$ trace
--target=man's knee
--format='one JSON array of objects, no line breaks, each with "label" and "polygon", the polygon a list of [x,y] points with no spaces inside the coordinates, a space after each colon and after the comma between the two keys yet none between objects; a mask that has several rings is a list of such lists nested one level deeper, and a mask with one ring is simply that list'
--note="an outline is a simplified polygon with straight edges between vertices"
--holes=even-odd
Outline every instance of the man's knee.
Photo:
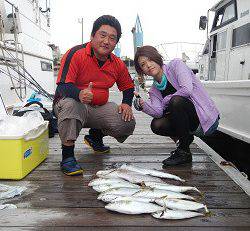
[{"label": "man's knee", "polygon": [[135,128],[135,124],[136,124],[135,120],[131,120],[131,121],[124,122],[126,121],[121,121],[116,123],[112,123],[111,127],[110,125],[108,131],[109,135],[117,139],[119,143],[120,142],[124,142],[129,136],[133,134]]},{"label": "man's knee", "polygon": [[85,122],[88,114],[87,106],[85,104],[81,104],[81,103],[73,99],[69,98],[64,98],[66,99],[62,99],[54,106],[54,110],[56,115],[58,119],[58,123],[63,121],[67,119],[75,119],[81,121],[81,122],[83,126]]},{"label": "man's knee", "polygon": [[67,111],[69,112],[73,111],[76,107],[77,105],[77,101],[73,99],[69,98],[67,98],[62,101],[64,102],[61,102],[60,106],[63,111]]},{"label": "man's knee", "polygon": [[124,135],[128,136],[133,134],[135,128],[135,124],[136,124],[135,120],[130,120],[132,121],[123,121],[120,123],[119,123],[114,127],[113,128],[116,132],[117,136],[124,136]]},{"label": "man's knee", "polygon": [[118,134],[116,134],[115,138],[116,138],[118,142],[123,143],[129,136],[133,134],[135,128],[135,124],[136,124],[135,120],[133,120],[129,122],[125,122],[126,124],[126,126],[121,126],[121,127]]},{"label": "man's knee", "polygon": [[73,119],[66,119],[59,122],[58,123],[58,130],[59,136],[63,144],[69,142],[67,141],[72,141],[72,142],[76,140],[77,139],[82,128],[82,125],[80,121],[72,118]]}]

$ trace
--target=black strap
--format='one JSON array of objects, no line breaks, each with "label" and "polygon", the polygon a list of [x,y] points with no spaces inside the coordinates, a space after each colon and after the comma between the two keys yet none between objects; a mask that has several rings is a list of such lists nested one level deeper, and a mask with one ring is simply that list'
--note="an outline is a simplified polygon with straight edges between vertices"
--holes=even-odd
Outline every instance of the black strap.
[{"label": "black strap", "polygon": [[24,105],[24,107],[28,107],[32,105],[37,105],[41,107],[44,111],[46,113],[51,113],[45,108],[44,108],[43,104],[41,102],[37,101],[31,101],[33,102],[28,102],[28,103]]},{"label": "black strap", "polygon": [[28,102],[28,103],[24,105],[24,107],[28,107],[34,104],[38,105],[42,108],[43,108],[43,104],[41,102],[37,101],[30,101],[32,102]]}]

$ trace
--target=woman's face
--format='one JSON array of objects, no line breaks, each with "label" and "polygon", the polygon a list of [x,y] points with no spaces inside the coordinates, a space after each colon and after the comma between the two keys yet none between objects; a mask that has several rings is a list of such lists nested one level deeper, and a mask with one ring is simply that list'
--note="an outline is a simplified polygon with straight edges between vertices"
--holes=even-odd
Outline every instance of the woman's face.
[{"label": "woman's face", "polygon": [[138,62],[140,66],[140,67],[145,75],[148,75],[153,77],[157,79],[161,78],[161,77],[163,73],[161,66],[159,65],[155,62],[149,59],[149,58],[145,56],[141,56],[138,58]]}]

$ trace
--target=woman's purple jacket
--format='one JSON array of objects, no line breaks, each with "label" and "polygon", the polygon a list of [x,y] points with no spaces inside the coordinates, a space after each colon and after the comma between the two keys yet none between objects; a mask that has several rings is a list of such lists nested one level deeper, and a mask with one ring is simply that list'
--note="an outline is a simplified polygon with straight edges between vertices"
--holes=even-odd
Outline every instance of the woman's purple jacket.
[{"label": "woman's purple jacket", "polygon": [[190,99],[194,105],[202,128],[205,133],[210,127],[211,127],[218,117],[219,112],[211,98],[209,96],[199,79],[195,75],[192,71],[181,59],[175,59],[166,64],[163,65],[163,70],[168,80],[176,90],[176,92],[163,98],[160,92],[153,84],[149,91],[149,95],[150,99],[144,102],[143,111],[147,114],[155,118],[159,118],[163,116],[163,112],[168,106],[170,99],[174,96],[181,96]]}]

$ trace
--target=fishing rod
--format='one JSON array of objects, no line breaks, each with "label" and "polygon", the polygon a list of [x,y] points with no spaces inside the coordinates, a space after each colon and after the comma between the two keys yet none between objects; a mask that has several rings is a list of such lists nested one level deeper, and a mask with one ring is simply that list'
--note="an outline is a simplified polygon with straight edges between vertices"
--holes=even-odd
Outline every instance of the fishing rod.
[{"label": "fishing rod", "polygon": [[[39,89],[38,90],[37,86],[33,86],[35,85],[27,79],[25,80],[27,80],[29,84],[26,84],[27,87],[35,91],[38,91],[38,94],[40,94],[46,97],[47,98],[51,98],[49,99],[53,100],[53,98],[49,93],[49,96],[43,92]],[[16,76],[12,74],[11,74],[3,69],[4,68],[0,68],[0,72],[4,74],[8,77],[12,78],[13,79],[19,83],[21,84],[25,82],[21,80]],[[14,89],[16,88],[14,87],[13,87]]]},{"label": "fishing rod", "polygon": [[[53,100],[53,96],[46,91],[31,75],[24,66],[22,66],[17,58],[5,49],[6,48],[2,46],[2,47],[9,56],[15,60],[18,65],[28,76],[28,77],[26,76],[14,67],[10,65],[9,66],[11,69],[21,76],[37,89],[39,93],[48,98],[52,100]],[[20,84],[20,80],[18,80],[19,82]],[[13,87],[15,88],[14,84]],[[5,62],[6,64],[8,63],[6,62]]]}]

